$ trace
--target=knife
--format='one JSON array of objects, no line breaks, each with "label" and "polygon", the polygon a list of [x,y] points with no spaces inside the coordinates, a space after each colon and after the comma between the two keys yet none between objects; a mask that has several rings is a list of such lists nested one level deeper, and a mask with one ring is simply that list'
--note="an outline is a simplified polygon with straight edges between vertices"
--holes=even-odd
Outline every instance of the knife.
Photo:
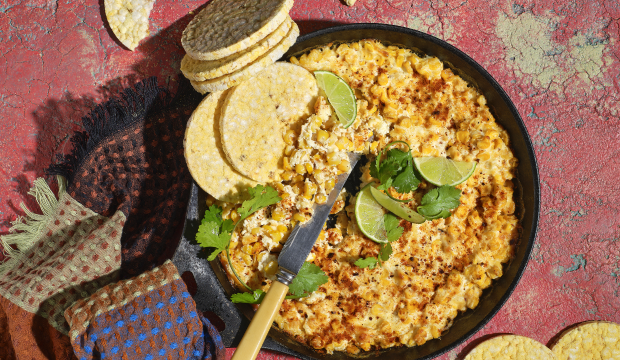
[{"label": "knife", "polygon": [[[260,350],[269,330],[293,280],[306,260],[328,217],[334,204],[350,173],[339,174],[337,182],[330,194],[326,203],[315,206],[314,213],[311,219],[302,225],[298,223],[290,234],[278,257],[279,270],[276,275],[277,281],[272,282],[271,286],[253,317],[250,324],[245,333],[231,360],[254,360]],[[351,173],[362,154],[348,153]]]}]

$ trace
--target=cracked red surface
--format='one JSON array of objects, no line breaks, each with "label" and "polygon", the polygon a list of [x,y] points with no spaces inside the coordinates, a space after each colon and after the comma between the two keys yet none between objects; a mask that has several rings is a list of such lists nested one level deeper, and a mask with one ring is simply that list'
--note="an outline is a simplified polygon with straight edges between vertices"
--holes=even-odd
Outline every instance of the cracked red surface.
[{"label": "cracked red surface", "polygon": [[[359,0],[352,9],[337,1],[296,1],[291,13],[304,33],[340,23],[379,22],[411,27],[444,39],[470,55],[490,72],[511,97],[523,118],[534,143],[540,169],[541,191],[541,215],[536,247],[522,280],[504,307],[475,338],[494,333],[507,332],[528,336],[545,343],[566,326],[584,320],[599,319],[620,322],[620,184],[620,122],[617,114],[620,109],[620,45],[620,4],[614,0],[550,1],[503,1],[471,0],[455,2],[439,1]],[[0,151],[0,232],[5,234],[15,216],[22,213],[18,203],[34,204],[26,194],[33,180],[54,160],[53,154],[68,151],[67,138],[80,127],[80,120],[94,104],[105,100],[119,89],[147,76],[156,75],[162,84],[174,84],[183,53],[180,43],[181,32],[192,16],[189,12],[203,6],[203,1],[156,2],[151,17],[151,35],[132,53],[118,43],[102,18],[100,1],[54,2],[43,0],[8,0],[0,4]],[[456,359],[462,346],[438,359]],[[264,353],[262,359],[292,359],[285,356]]]}]

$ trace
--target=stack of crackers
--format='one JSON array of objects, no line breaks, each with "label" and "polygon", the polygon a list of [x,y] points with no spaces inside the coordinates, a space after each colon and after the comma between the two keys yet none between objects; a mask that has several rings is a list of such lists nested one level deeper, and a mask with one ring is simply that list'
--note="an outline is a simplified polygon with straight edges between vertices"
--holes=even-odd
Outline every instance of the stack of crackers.
[{"label": "stack of crackers", "polygon": [[314,75],[300,66],[284,62],[276,62],[263,70],[252,79],[232,88],[221,91],[213,91],[201,102],[188,121],[184,142],[185,156],[191,174],[199,186],[216,199],[228,202],[237,202],[247,199],[247,189],[261,183],[269,183],[277,181],[282,170],[282,158],[286,144],[282,135],[289,130],[299,128],[301,124],[313,111],[313,107],[320,92]]},{"label": "stack of crackers", "polygon": [[293,0],[212,0],[188,25],[182,34],[182,44],[186,52],[181,64],[181,70],[197,91],[203,94],[210,92],[225,90],[251,78],[283,56],[295,42],[299,34],[299,28],[288,14],[293,4]]}]

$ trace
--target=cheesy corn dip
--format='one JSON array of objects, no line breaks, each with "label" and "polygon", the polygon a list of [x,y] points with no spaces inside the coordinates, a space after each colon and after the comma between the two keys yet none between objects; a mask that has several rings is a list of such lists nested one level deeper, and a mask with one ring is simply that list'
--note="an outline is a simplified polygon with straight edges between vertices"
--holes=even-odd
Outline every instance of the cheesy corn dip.
[{"label": "cheesy corn dip", "polygon": [[[301,343],[326,352],[343,351],[353,353],[397,346],[421,345],[447,331],[459,311],[476,308],[483,289],[502,274],[503,264],[510,260],[519,234],[519,222],[514,213],[513,182],[517,161],[511,150],[508,135],[495,121],[486,104],[485,97],[433,57],[421,57],[410,50],[382,44],[371,39],[355,43],[326,46],[289,60],[311,71],[328,70],[343,78],[355,92],[358,104],[357,118],[351,127],[344,129],[338,122],[325,98],[320,96],[315,105],[315,113],[308,118],[300,130],[283,134],[287,146],[283,163],[282,182],[273,184],[284,200],[255,213],[238,226],[230,245],[231,265],[224,254],[219,257],[231,280],[241,286],[229,269],[230,264],[250,287],[267,291],[278,269],[277,256],[295,223],[307,221],[311,216],[313,203],[324,203],[337,175],[351,170],[345,153],[352,151],[362,152],[372,159],[388,143],[399,140],[409,143],[413,157],[434,156],[478,163],[474,174],[465,182],[457,186],[462,192],[459,205],[448,218],[429,221],[419,225],[400,220],[405,233],[392,244],[393,252],[389,259],[373,269],[359,267],[354,264],[357,259],[378,256],[379,245],[365,237],[357,227],[354,211],[355,197],[342,194],[331,213],[338,213],[336,226],[323,231],[307,260],[320,267],[330,280],[307,298],[285,300],[275,321],[282,330]],[[422,182],[407,205],[416,210],[423,195],[435,186]],[[223,217],[237,219],[236,205],[223,203]],[[367,165],[363,170],[362,186],[372,181]]]}]

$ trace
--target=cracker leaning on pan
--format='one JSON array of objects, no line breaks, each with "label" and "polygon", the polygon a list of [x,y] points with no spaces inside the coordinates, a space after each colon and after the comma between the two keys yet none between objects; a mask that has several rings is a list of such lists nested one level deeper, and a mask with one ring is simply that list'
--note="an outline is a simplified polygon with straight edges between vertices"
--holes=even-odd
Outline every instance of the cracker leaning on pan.
[{"label": "cracker leaning on pan", "polygon": [[183,32],[182,41],[186,54],[181,64],[181,72],[189,79],[196,90],[204,94],[208,92],[222,91],[239,84],[258,74],[262,70],[276,61],[294,44],[299,34],[299,28],[288,15],[294,0],[214,0],[191,21]]}]

